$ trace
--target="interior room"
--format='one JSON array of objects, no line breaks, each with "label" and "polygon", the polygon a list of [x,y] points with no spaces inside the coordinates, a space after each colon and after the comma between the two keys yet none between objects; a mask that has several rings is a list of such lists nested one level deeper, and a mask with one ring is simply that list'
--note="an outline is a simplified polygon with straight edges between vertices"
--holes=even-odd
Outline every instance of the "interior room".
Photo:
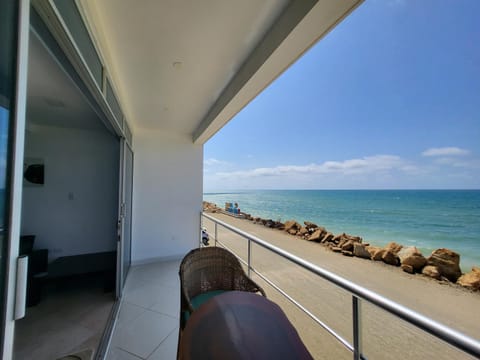
[{"label": "interior room", "polygon": [[116,262],[120,143],[98,109],[79,85],[71,66],[53,41],[32,25],[30,33],[24,168],[20,254],[29,257],[27,285],[27,308],[25,318],[17,322],[15,333],[15,359],[55,359],[75,353],[80,358],[90,358],[99,344],[115,300]]}]

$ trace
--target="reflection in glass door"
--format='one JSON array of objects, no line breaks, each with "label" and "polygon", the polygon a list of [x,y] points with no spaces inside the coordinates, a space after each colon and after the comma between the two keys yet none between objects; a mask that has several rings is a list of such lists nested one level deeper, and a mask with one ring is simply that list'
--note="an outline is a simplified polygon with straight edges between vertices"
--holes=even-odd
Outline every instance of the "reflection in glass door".
[{"label": "reflection in glass door", "polygon": [[125,159],[124,164],[125,168],[123,185],[124,191],[124,197],[123,224],[123,262],[122,266],[123,280],[122,286],[124,285],[131,263],[131,241],[132,219],[132,202],[133,180],[133,153],[129,146],[125,143],[124,150],[125,148],[124,155]]},{"label": "reflection in glass door", "polygon": [[9,183],[10,173],[8,164],[9,154],[9,119],[10,111],[5,107],[0,104],[0,305],[2,309],[0,316],[1,318],[2,330],[3,333],[3,328],[5,312],[4,310],[5,302],[6,267],[7,262],[8,240],[8,229],[9,199],[10,188]]},{"label": "reflection in glass door", "polygon": [[0,357],[7,358],[12,358],[13,335],[15,319],[21,317],[24,309],[24,297],[15,295],[15,289],[25,288],[17,281],[16,268],[19,242],[22,174],[26,95],[26,82],[28,51],[28,33],[30,0],[0,0],[0,306],[1,310],[0,315]]},{"label": "reflection in glass door", "polygon": [[121,297],[123,289],[131,262],[131,240],[132,218],[132,201],[133,179],[133,153],[130,147],[124,139],[121,139],[120,154],[120,187],[119,191],[120,195],[118,230],[117,257],[117,298]]},{"label": "reflection in glass door", "polygon": [[[2,338],[5,327],[6,270],[8,254],[9,224],[11,181],[12,159],[13,127],[14,121],[16,73],[17,35],[17,25],[18,3],[15,1],[8,1],[0,0],[0,44],[1,48],[0,65],[0,305],[2,310],[0,315]],[[4,346],[1,342],[0,347]],[[2,353],[4,349],[0,349]]]}]

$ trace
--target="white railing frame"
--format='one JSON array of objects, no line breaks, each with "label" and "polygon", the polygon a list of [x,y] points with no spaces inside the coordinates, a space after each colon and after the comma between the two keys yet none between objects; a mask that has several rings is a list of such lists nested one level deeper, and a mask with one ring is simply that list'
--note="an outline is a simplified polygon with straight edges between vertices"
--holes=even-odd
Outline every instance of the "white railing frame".
[{"label": "white railing frame", "polygon": [[[366,359],[362,352],[361,307],[361,300],[367,301],[373,305],[382,309],[443,341],[464,352],[474,356],[480,358],[480,341],[476,340],[397,303],[341,277],[325,269],[315,265],[282,249],[205,213],[201,213],[203,217],[214,223],[215,241],[215,246],[221,245],[231,251],[227,246],[218,240],[218,224],[248,240],[247,261],[245,262],[239,255],[234,253],[247,267],[249,277],[252,271],[278,291],[302,311],[310,317],[353,353],[353,360]],[[339,335],[335,331],[269,279],[255,269],[251,262],[251,246],[252,242],[290,261],[352,294],[352,321],[353,345]]]}]

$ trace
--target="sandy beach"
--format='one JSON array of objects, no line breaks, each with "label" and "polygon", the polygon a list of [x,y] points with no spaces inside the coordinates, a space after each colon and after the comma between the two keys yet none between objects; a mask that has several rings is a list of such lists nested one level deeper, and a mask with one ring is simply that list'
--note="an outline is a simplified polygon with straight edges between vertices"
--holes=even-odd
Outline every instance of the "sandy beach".
[{"label": "sandy beach", "polygon": [[[319,244],[302,240],[292,235],[244,220],[221,214],[210,214],[220,220],[230,224],[323,268],[341,276],[415,311],[476,339],[480,339],[480,293],[467,290],[459,286],[439,282],[420,275],[411,275],[404,272],[399,268],[368,260],[343,256],[328,250]],[[252,247],[253,266],[287,292],[314,314],[352,343],[351,295],[339,288],[287,261],[257,246]],[[369,359],[396,359],[400,358],[417,359],[467,359],[471,358],[386,312],[362,301],[363,354]],[[306,345],[314,357],[320,359],[351,359],[352,354],[335,339],[260,278],[253,276],[255,280],[265,288],[268,297],[280,305],[295,326]],[[247,245],[244,239],[221,227],[218,227],[218,239],[223,242],[237,254],[246,259]],[[211,236],[213,245],[214,228],[211,221],[204,219],[204,224]]]}]

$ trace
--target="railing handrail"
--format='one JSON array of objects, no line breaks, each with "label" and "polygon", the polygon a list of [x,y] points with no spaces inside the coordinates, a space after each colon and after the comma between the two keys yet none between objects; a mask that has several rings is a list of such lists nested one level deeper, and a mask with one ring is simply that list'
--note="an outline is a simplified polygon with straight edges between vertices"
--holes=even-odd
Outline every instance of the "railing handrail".
[{"label": "railing handrail", "polygon": [[408,308],[354,283],[325,269],[311,263],[278,247],[271,244],[255,236],[243,231],[208,214],[202,213],[204,217],[223,226],[233,232],[252,241],[257,244],[273,252],[336,285],[351,293],[351,294],[369,302],[374,305],[383,309],[396,316],[465,352],[480,358],[480,342],[462,333],[416,312]]}]

